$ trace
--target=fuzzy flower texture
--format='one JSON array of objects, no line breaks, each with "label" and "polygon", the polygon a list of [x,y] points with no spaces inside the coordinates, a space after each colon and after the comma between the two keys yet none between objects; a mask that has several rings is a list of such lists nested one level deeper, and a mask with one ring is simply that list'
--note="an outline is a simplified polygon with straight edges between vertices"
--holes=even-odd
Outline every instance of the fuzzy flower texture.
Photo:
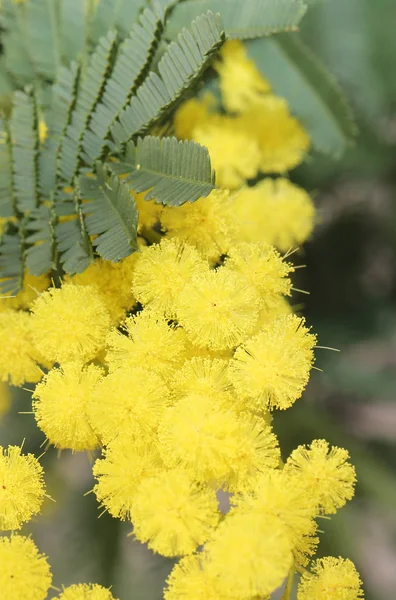
[{"label": "fuzzy flower texture", "polygon": [[[289,409],[300,398],[308,382],[313,363],[316,339],[303,318],[294,313],[290,304],[294,266],[290,261],[291,251],[306,240],[313,228],[314,210],[308,194],[288,181],[286,173],[302,161],[309,147],[309,138],[282,98],[276,97],[248,58],[241,42],[227,43],[217,64],[224,111],[210,98],[187,101],[176,113],[175,127],[179,137],[192,138],[208,146],[221,187],[206,197],[178,208],[160,206],[138,194],[140,251],[115,265],[98,259],[83,273],[65,279],[59,288],[49,287],[48,279],[27,276],[25,288],[16,298],[0,301],[0,380],[15,385],[34,383],[33,414],[47,441],[60,450],[102,452],[93,467],[98,508],[132,524],[134,536],[158,554],[179,559],[166,583],[165,600],[249,600],[267,598],[299,572],[298,600],[356,600],[362,597],[360,578],[350,560],[330,557],[314,561],[318,540],[317,518],[336,513],[354,494],[355,472],[347,452],[320,439],[299,447],[283,460],[272,423],[277,411]],[[0,450],[0,531],[13,532],[39,512],[46,493],[39,461],[15,447]],[[11,532],[0,539],[0,595],[3,600],[45,600],[51,583],[49,564],[30,539]],[[58,600],[112,600],[111,590],[78,582],[59,592]],[[226,496],[228,508],[218,501]]]}]

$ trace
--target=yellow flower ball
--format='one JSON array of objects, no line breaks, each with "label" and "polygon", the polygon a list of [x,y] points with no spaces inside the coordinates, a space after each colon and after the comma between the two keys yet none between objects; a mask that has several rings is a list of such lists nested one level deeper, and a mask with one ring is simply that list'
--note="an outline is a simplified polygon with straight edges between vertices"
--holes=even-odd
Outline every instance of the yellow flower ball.
[{"label": "yellow flower ball", "polygon": [[0,594],[1,600],[45,600],[51,584],[52,578],[49,565],[45,556],[41,554],[31,539],[16,535],[9,537],[0,537]]},{"label": "yellow flower ball", "polygon": [[209,268],[207,261],[204,261],[195,248],[176,240],[163,239],[160,244],[155,244],[143,250],[138,258],[133,280],[132,289],[138,301],[147,308],[165,316],[169,318],[174,318],[176,314],[177,299],[185,284],[190,281],[193,276],[207,272]]},{"label": "yellow flower ball", "polygon": [[179,298],[177,310],[178,319],[192,342],[198,346],[205,347],[215,350],[223,350],[237,346],[252,333],[257,323],[260,305],[260,298],[255,289],[250,286],[242,276],[224,268],[219,269],[195,277],[185,286]]},{"label": "yellow flower ball", "polygon": [[217,580],[221,592],[240,598],[250,598],[267,596],[276,590],[282,583],[287,576],[292,563],[292,551],[291,544],[283,526],[278,520],[262,517],[255,514],[248,514],[235,512],[225,518],[206,547],[207,560],[205,564],[208,574]]},{"label": "yellow flower ball", "polygon": [[43,373],[38,363],[42,363],[43,359],[33,343],[31,326],[32,322],[30,315],[24,311],[8,309],[0,313],[0,381],[7,382],[16,386],[22,386],[25,382],[34,383],[40,380]]},{"label": "yellow flower ball", "polygon": [[74,451],[92,451],[100,446],[100,441],[88,418],[88,403],[91,395],[102,379],[104,374],[102,369],[94,365],[83,366],[78,362],[66,363],[60,368],[53,368],[36,387],[33,396],[33,410],[38,425],[52,445],[59,449],[70,449]]},{"label": "yellow flower ball", "polygon": [[204,568],[204,557],[200,554],[188,556],[181,559],[174,567],[167,580],[167,586],[164,592],[164,600],[184,600],[188,599],[201,600],[235,600],[235,594],[229,595],[224,593],[219,589],[219,585],[215,577],[211,577]]},{"label": "yellow flower ball", "polygon": [[159,376],[142,368],[125,365],[106,376],[92,391],[87,407],[87,412],[90,425],[101,440],[103,444],[107,444],[117,436],[136,436],[151,439],[166,408],[169,404],[169,392],[167,387]]},{"label": "yellow flower ball", "polygon": [[361,587],[362,584],[358,573],[352,561],[343,558],[325,557],[314,562],[311,568],[311,573],[306,571],[303,574],[298,587],[298,600],[356,600],[363,599],[363,591]]},{"label": "yellow flower ball", "polygon": [[287,409],[300,397],[308,382],[311,368],[314,360],[313,349],[317,339],[305,326],[303,319],[294,315],[285,315],[273,320],[258,334],[250,339],[237,349],[229,368],[229,377],[237,392],[241,397],[246,399],[246,406],[250,405],[252,410],[258,410],[268,408]]},{"label": "yellow flower ball", "polygon": [[300,446],[292,452],[285,466],[285,470],[291,475],[296,475],[305,487],[307,491],[316,501],[320,510],[324,514],[333,514],[353,497],[356,475],[354,467],[348,462],[349,454],[344,448],[330,447],[326,440],[314,440],[309,447]]},{"label": "yellow flower ball", "polygon": [[197,547],[207,540],[218,523],[220,515],[215,492],[207,487],[201,486],[191,480],[188,474],[179,469],[162,472],[156,476],[144,479],[140,485],[135,496],[131,513],[135,537],[142,542],[147,542],[150,549],[164,556],[179,556],[193,553]]},{"label": "yellow flower ball", "polygon": [[185,362],[181,369],[176,372],[174,378],[170,383],[173,399],[180,399],[191,394],[214,397],[222,396],[230,391],[231,385],[227,376],[228,361],[224,359],[214,358],[207,356],[195,356]]},{"label": "yellow flower ball", "polygon": [[96,461],[93,468],[93,474],[98,482],[94,487],[94,491],[99,502],[113,516],[123,520],[131,518],[130,513],[133,501],[138,487],[145,477],[155,476],[164,466],[154,443],[147,443],[146,439],[136,439],[131,436],[121,435],[112,441],[103,452],[103,458]]},{"label": "yellow flower ball", "polygon": [[112,594],[110,590],[101,586],[97,584],[75,584],[64,589],[62,593],[58,596],[57,596],[55,600],[117,600]]},{"label": "yellow flower ball", "polygon": [[9,531],[20,529],[24,523],[29,521],[33,516],[39,513],[45,496],[45,487],[43,479],[43,470],[37,459],[31,454],[22,455],[20,447],[12,446],[6,448],[0,447],[0,530]]},{"label": "yellow flower ball", "polygon": [[295,247],[305,242],[311,234],[314,226],[315,210],[313,202],[307,192],[283,178],[274,179],[266,178],[254,186],[244,188],[234,195],[231,202],[237,230],[235,237],[236,242],[242,241],[249,242],[264,242],[273,245],[282,252],[286,252]]},{"label": "yellow flower ball", "polygon": [[61,289],[52,288],[46,292],[42,293],[32,306],[32,332],[35,345],[38,351],[49,361],[63,363],[79,360],[85,362],[93,359],[104,346],[106,337],[110,326],[110,316],[103,301],[94,287],[69,284],[63,284]]}]

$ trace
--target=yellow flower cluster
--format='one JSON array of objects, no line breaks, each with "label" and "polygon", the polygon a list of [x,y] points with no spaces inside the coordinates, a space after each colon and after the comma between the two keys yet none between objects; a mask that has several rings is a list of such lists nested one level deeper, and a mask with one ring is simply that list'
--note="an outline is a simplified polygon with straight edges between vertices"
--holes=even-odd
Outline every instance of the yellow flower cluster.
[{"label": "yellow flower cluster", "polygon": [[[302,317],[293,314],[288,301],[294,267],[272,244],[284,251],[306,239],[312,229],[313,209],[308,195],[284,178],[268,179],[250,188],[245,181],[261,172],[280,173],[296,165],[310,146],[305,132],[249,62],[239,41],[227,44],[218,67],[226,115],[212,114],[209,100],[188,102],[176,116],[177,129],[208,145],[222,185],[238,190],[218,189],[207,197],[179,208],[163,207],[136,197],[141,210],[139,232],[146,241],[135,255],[115,265],[98,260],[83,274],[66,278],[58,289],[30,278],[24,292],[0,311],[0,380],[17,385],[34,382],[33,413],[48,442],[60,449],[103,452],[92,467],[96,482],[94,490],[100,506],[114,517],[132,522],[134,536],[162,556],[180,558],[167,581],[165,600],[251,600],[268,597],[296,572],[302,571],[298,600],[353,600],[362,597],[359,577],[351,561],[329,557],[312,563],[310,571],[305,570],[317,547],[317,518],[337,512],[354,494],[355,472],[346,451],[319,440],[298,448],[282,463],[278,440],[272,428],[273,412],[290,408],[305,390],[313,363],[316,340]],[[39,512],[45,493],[41,467],[35,458],[12,447],[0,453],[0,530],[15,530]],[[5,600],[45,600],[51,581],[49,565],[30,539],[13,534],[0,540],[0,586]],[[112,600],[112,592],[97,585],[80,584],[63,590],[57,600]],[[228,496],[230,508],[220,507],[219,495]],[[234,86],[243,77],[243,87]]]}]

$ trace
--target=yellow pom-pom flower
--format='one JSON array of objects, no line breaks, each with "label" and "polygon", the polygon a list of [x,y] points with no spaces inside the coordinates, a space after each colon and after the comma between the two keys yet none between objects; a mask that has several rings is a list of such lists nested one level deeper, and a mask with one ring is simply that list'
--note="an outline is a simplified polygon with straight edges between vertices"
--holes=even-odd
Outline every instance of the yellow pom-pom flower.
[{"label": "yellow pom-pom flower", "polygon": [[282,295],[287,296],[291,294],[291,282],[288,275],[295,270],[292,265],[284,261],[275,248],[263,242],[251,243],[245,243],[243,242],[232,247],[228,253],[229,257],[226,261],[226,267],[242,275],[248,280],[250,285],[258,290],[266,306],[270,305]]},{"label": "yellow pom-pom flower", "polygon": [[93,391],[103,377],[103,371],[99,366],[91,365],[84,367],[78,362],[65,363],[61,368],[53,368],[36,387],[33,396],[33,409],[38,426],[45,434],[50,443],[59,449],[70,449],[74,451],[92,451],[100,446],[100,440],[90,424],[87,413],[89,399]]},{"label": "yellow pom-pom flower", "polygon": [[155,434],[158,423],[165,409],[169,404],[169,391],[159,376],[142,368],[126,365],[107,375],[92,392],[87,408],[89,422],[104,444],[107,444],[117,436],[146,436],[150,438]]},{"label": "yellow pom-pom flower", "polygon": [[344,448],[330,447],[326,440],[314,440],[309,447],[300,446],[292,452],[285,466],[285,470],[292,475],[297,475],[311,496],[315,499],[322,513],[327,514],[333,514],[353,497],[356,478],[355,469],[348,461],[349,454]]},{"label": "yellow pom-pom flower", "polygon": [[308,495],[305,486],[283,470],[268,470],[255,481],[254,489],[249,493],[234,497],[233,502],[240,511],[271,519],[277,519],[281,521],[289,539],[298,564],[306,564],[308,556],[313,554],[318,541],[315,535],[317,528],[314,519],[318,513],[315,499]]},{"label": "yellow pom-pom flower", "polygon": [[48,361],[63,363],[79,360],[83,362],[94,358],[99,351],[104,347],[106,336],[110,326],[110,316],[103,301],[102,301],[94,287],[74,285],[69,283],[58,289],[53,288],[42,294],[33,305],[32,327],[33,339],[36,347]]},{"label": "yellow pom-pom flower", "polygon": [[183,558],[176,564],[167,580],[167,586],[164,593],[164,600],[184,600],[188,599],[201,600],[235,600],[235,595],[226,594],[221,591],[215,577],[211,577],[204,568],[204,560],[201,554],[187,556]]},{"label": "yellow pom-pom flower", "polygon": [[49,565],[45,556],[39,552],[33,541],[29,538],[15,535],[11,537],[0,537],[0,596],[2,600],[44,600],[47,596],[51,584],[52,578]]},{"label": "yellow pom-pom flower", "polygon": [[216,172],[216,179],[219,186],[231,189],[239,189],[245,180],[255,178],[259,170],[261,154],[257,140],[246,129],[239,117],[217,116],[217,117],[195,129],[193,135],[195,141],[208,148],[212,165]]},{"label": "yellow pom-pom flower", "polygon": [[238,274],[224,268],[219,269],[195,277],[185,286],[179,298],[177,313],[180,324],[184,327],[190,340],[198,346],[205,347],[215,350],[223,350],[237,346],[252,333],[258,320],[260,301],[258,293],[247,283],[245,278]]},{"label": "yellow pom-pom flower", "polygon": [[193,553],[197,547],[207,540],[218,523],[220,515],[215,492],[209,488],[197,484],[191,480],[188,474],[179,469],[165,471],[154,477],[144,479],[137,490],[132,508],[132,519],[135,537],[143,542],[148,542],[148,547],[164,556],[179,556]]},{"label": "yellow pom-pom flower", "polygon": [[124,520],[130,517],[131,506],[138,487],[144,478],[156,475],[163,466],[155,444],[147,444],[145,440],[137,440],[130,436],[122,436],[113,440],[104,451],[104,457],[96,461],[93,468],[93,473],[98,482],[94,487],[94,491],[99,502],[113,516]]},{"label": "yellow pom-pom flower", "polygon": [[117,600],[112,594],[110,590],[97,584],[74,584],[64,589],[63,592],[54,600]]},{"label": "yellow pom-pom flower", "polygon": [[222,101],[227,111],[238,113],[243,112],[249,107],[257,102],[261,98],[263,94],[270,92],[270,85],[261,75],[253,61],[248,58],[245,46],[240,40],[229,40],[223,47],[221,53],[221,61],[216,62],[215,67],[220,77],[220,89],[222,96]]},{"label": "yellow pom-pom flower", "polygon": [[165,207],[161,217],[162,226],[168,237],[175,237],[197,248],[200,253],[212,263],[216,262],[222,254],[226,254],[230,248],[235,228],[232,207],[229,197],[229,193],[225,190],[214,190],[208,197],[200,199],[193,203],[186,203],[180,207]]},{"label": "yellow pom-pom flower", "polygon": [[42,357],[32,342],[31,319],[29,314],[22,311],[9,309],[0,313],[0,381],[8,382],[16,386],[21,386],[26,382],[31,382],[35,383],[41,379],[43,372],[37,363],[42,362]]},{"label": "yellow pom-pom flower", "polygon": [[177,299],[185,284],[194,276],[208,271],[208,262],[204,261],[195,248],[176,240],[164,240],[159,244],[155,244],[143,250],[138,259],[133,280],[133,291],[138,301],[147,308],[170,318],[174,318]]},{"label": "yellow pom-pom flower", "polygon": [[192,138],[195,129],[210,120],[209,109],[214,105],[216,101],[212,95],[207,92],[202,99],[191,98],[182,104],[175,113],[174,123],[175,133],[178,138],[183,140]]},{"label": "yellow pom-pom flower", "polygon": [[163,209],[163,205],[159,204],[154,200],[144,200],[146,192],[139,193],[135,193],[132,191],[131,193],[135,200],[139,216],[138,232],[146,233],[150,229],[158,222],[161,213]]},{"label": "yellow pom-pom flower", "polygon": [[207,559],[205,566],[209,574],[217,580],[220,590],[227,594],[243,599],[267,596],[276,590],[280,586],[287,575],[292,563],[292,551],[290,542],[283,526],[278,520],[261,517],[254,514],[235,513],[226,517],[215,533],[214,538],[206,547]]},{"label": "yellow pom-pom flower", "polygon": [[[70,278],[66,278],[66,281],[70,281],[75,284],[83,286],[90,286],[96,289],[98,296],[104,303],[111,317],[112,323],[117,324],[124,316],[126,311],[132,308],[135,303],[131,288],[131,282],[125,275],[122,262],[116,263],[99,259],[92,263],[82,274],[77,274]],[[131,259],[136,255],[132,255]]]},{"label": "yellow pom-pom flower", "polygon": [[114,330],[108,335],[107,342],[109,349],[105,358],[111,372],[123,366],[129,368],[141,366],[164,377],[170,377],[184,359],[185,345],[185,335],[180,329],[169,325],[165,319],[146,310],[144,310],[135,316],[129,317],[125,322],[123,329],[124,333]]},{"label": "yellow pom-pom flower", "polygon": [[311,568],[312,572],[304,572],[299,584],[297,596],[298,600],[358,600],[363,598],[363,592],[359,575],[352,561],[347,559],[331,557],[325,557],[314,562]]},{"label": "yellow pom-pom flower", "polygon": [[269,408],[287,409],[299,398],[308,382],[310,370],[313,363],[313,348],[316,342],[316,338],[305,326],[303,319],[294,315],[286,315],[269,322],[264,330],[246,342],[235,351],[234,359],[230,362],[229,375],[230,379],[239,395],[250,403],[252,410],[256,410]]},{"label": "yellow pom-pom flower", "polygon": [[261,98],[245,112],[241,119],[247,135],[257,140],[260,154],[259,167],[263,173],[284,173],[300,164],[310,147],[309,137],[299,122],[290,113],[286,101],[282,98],[268,94]]},{"label": "yellow pom-pom flower", "polygon": [[245,416],[240,416],[231,410],[218,405],[218,397],[199,396],[191,394],[167,410],[159,430],[160,450],[165,463],[175,467],[180,465],[190,472],[194,478],[200,481],[213,483],[234,491],[250,487],[259,473],[278,466],[280,456],[276,438],[268,425],[261,421]]},{"label": "yellow pom-pom flower", "polygon": [[285,252],[305,242],[312,232],[314,226],[315,210],[312,200],[305,190],[293,184],[289,180],[282,178],[275,179],[267,178],[252,187],[245,187],[233,197],[232,202],[235,220],[238,226],[238,231],[235,238],[238,241],[252,242],[263,241],[275,246],[281,251]]},{"label": "yellow pom-pom flower", "polygon": [[22,455],[20,447],[10,446],[6,449],[0,446],[0,530],[7,531],[20,529],[23,523],[28,522],[32,517],[40,512],[45,493],[45,488],[43,478],[43,470],[37,459],[31,454]]},{"label": "yellow pom-pom flower", "polygon": [[230,391],[231,386],[227,376],[228,361],[224,359],[213,358],[204,356],[196,356],[185,362],[182,368],[176,373],[174,378],[171,383],[172,392],[174,399],[180,399],[191,394],[214,397],[221,396]]}]

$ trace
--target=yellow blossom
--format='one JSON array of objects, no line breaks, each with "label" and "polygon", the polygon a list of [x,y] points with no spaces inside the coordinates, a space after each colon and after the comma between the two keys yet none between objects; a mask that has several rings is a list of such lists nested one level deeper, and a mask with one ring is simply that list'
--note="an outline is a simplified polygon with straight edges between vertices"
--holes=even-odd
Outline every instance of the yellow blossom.
[{"label": "yellow blossom", "polygon": [[178,138],[183,140],[193,138],[194,130],[207,122],[210,118],[209,109],[215,104],[215,100],[211,94],[207,93],[202,99],[191,98],[182,104],[175,113],[174,122],[175,133]]},{"label": "yellow blossom", "polygon": [[137,300],[147,308],[171,318],[175,317],[175,308],[178,296],[187,282],[195,275],[208,272],[208,263],[204,261],[195,248],[176,240],[164,240],[159,244],[155,244],[150,247],[143,249],[138,259],[134,275],[132,288]]},{"label": "yellow blossom", "polygon": [[314,562],[311,568],[312,573],[304,572],[298,587],[298,600],[356,600],[363,599],[363,592],[359,575],[352,561],[343,558],[325,557]]},{"label": "yellow blossom", "polygon": [[103,458],[96,461],[93,468],[93,473],[98,482],[94,487],[94,491],[99,502],[113,516],[124,520],[130,517],[131,507],[138,487],[145,477],[155,476],[164,467],[155,444],[151,443],[148,444],[146,439],[137,439],[129,435],[121,435],[113,440],[103,451]]},{"label": "yellow blossom", "polygon": [[250,106],[258,101],[264,93],[270,93],[270,85],[261,75],[253,61],[248,58],[245,45],[239,40],[229,40],[223,47],[221,53],[221,60],[215,63],[215,67],[220,77],[220,88],[223,103],[227,111],[238,113],[243,112]]},{"label": "yellow blossom", "polygon": [[252,187],[245,187],[232,197],[232,208],[237,229],[235,236],[236,241],[257,242],[266,242],[277,247],[280,251],[285,252],[305,242],[312,232],[314,224],[315,212],[313,203],[306,191],[293,184],[289,180],[282,178],[275,179],[267,178]]},{"label": "yellow blossom", "polygon": [[52,577],[46,557],[40,553],[33,541],[29,538],[16,535],[9,537],[0,537],[0,591],[2,600],[45,600],[52,581]]},{"label": "yellow blossom", "polygon": [[259,150],[259,168],[264,173],[284,173],[301,163],[310,147],[309,137],[299,122],[289,112],[286,100],[268,93],[246,110],[241,118],[241,125],[248,136],[254,138],[257,142]]},{"label": "yellow blossom", "polygon": [[195,141],[208,148],[212,165],[216,172],[216,181],[219,186],[231,189],[238,189],[246,180],[256,177],[260,167],[261,154],[258,142],[255,137],[246,128],[244,124],[239,121],[240,117],[217,116],[217,117],[195,129],[193,135]]},{"label": "yellow blossom", "polygon": [[229,377],[238,394],[246,400],[253,410],[271,408],[277,408],[283,410],[290,407],[301,395],[308,382],[310,371],[314,360],[313,349],[317,338],[307,330],[304,319],[293,315],[285,315],[273,320],[258,334],[246,342],[235,351],[234,359],[230,362]]},{"label": "yellow blossom", "polygon": [[301,446],[294,450],[288,459],[285,468],[287,472],[298,477],[306,488],[308,493],[315,499],[322,513],[327,514],[333,514],[353,497],[356,478],[354,467],[348,462],[349,454],[345,449],[334,447],[330,448],[328,442],[324,440],[314,440],[309,447]]},{"label": "yellow blossom", "polygon": [[127,319],[124,324],[122,333],[116,330],[111,331],[107,339],[108,350],[106,360],[111,372],[120,367],[137,367],[142,366],[146,369],[151,370],[164,377],[170,376],[179,365],[184,356],[185,344],[185,336],[179,328],[169,325],[165,319],[149,311],[145,310],[140,313]]},{"label": "yellow blossom", "polygon": [[10,446],[5,450],[0,445],[0,530],[6,531],[20,529],[24,523],[30,520],[32,516],[38,514],[42,505],[45,493],[45,488],[43,480],[43,470],[37,459],[31,454],[22,455],[20,447]]},{"label": "yellow blossom", "polygon": [[139,222],[138,229],[139,233],[143,232],[148,229],[151,229],[159,220],[159,218],[163,209],[163,205],[159,204],[154,200],[144,200],[146,192],[136,193],[132,191],[131,193],[135,199],[136,205],[139,215]]},{"label": "yellow blossom", "polygon": [[94,287],[69,284],[65,284],[59,289],[54,288],[42,293],[32,306],[32,333],[35,346],[47,360],[62,363],[78,360],[89,361],[104,347],[106,335],[110,326],[110,317],[105,305]]},{"label": "yellow blossom", "polygon": [[135,537],[143,542],[148,542],[148,547],[165,556],[178,556],[193,553],[199,545],[203,544],[208,538],[217,524],[220,516],[215,492],[209,488],[194,483],[185,472],[179,469],[164,471],[156,476],[144,479],[140,485],[134,499],[132,510],[132,519]]},{"label": "yellow blossom", "polygon": [[177,310],[177,315],[180,323],[185,329],[190,340],[196,345],[216,350],[223,350],[237,346],[252,333],[258,319],[260,300],[258,293],[246,281],[242,276],[224,268],[220,268],[215,271],[196,276],[185,286],[179,298]]},{"label": "yellow blossom", "polygon": [[31,316],[26,312],[9,309],[0,313],[0,381],[9,382],[13,385],[20,386],[27,382],[36,382],[40,380],[43,374],[41,369],[38,365],[39,361],[42,365],[42,358],[32,341]]},{"label": "yellow blossom", "polygon": [[202,356],[196,356],[185,362],[182,368],[176,372],[175,376],[171,383],[172,392],[174,398],[179,399],[190,394],[195,394],[215,397],[230,391],[231,386],[227,376],[228,361],[224,359],[214,358]]},{"label": "yellow blossom", "polygon": [[118,435],[152,436],[165,409],[169,403],[169,393],[167,388],[160,377],[154,373],[135,366],[125,365],[106,376],[93,390],[87,406],[87,411],[90,424],[104,444],[107,444]]},{"label": "yellow blossom", "polygon": [[208,197],[200,199],[193,203],[187,203],[179,207],[165,207],[161,217],[162,226],[169,238],[175,237],[197,248],[200,253],[212,263],[216,262],[222,254],[226,254],[230,248],[235,228],[231,204],[228,191],[224,190],[214,190]]},{"label": "yellow blossom", "polygon": [[164,600],[184,600],[188,599],[201,600],[234,600],[236,596],[225,594],[220,591],[218,583],[215,577],[211,577],[204,568],[204,563],[202,555],[198,554],[184,557],[176,564],[167,580],[167,586],[164,593]]},{"label": "yellow blossom", "polygon": [[207,559],[204,567],[212,577],[216,577],[220,590],[236,598],[251,598],[257,596],[262,597],[273,592],[280,586],[287,575],[292,563],[292,552],[291,544],[283,526],[278,520],[259,516],[255,514],[239,513],[237,512],[226,517],[214,534],[213,538],[206,547]]},{"label": "yellow blossom", "polygon": [[88,401],[95,388],[103,378],[103,370],[95,365],[82,366],[79,362],[64,363],[62,368],[53,368],[36,387],[33,396],[33,409],[37,423],[51,444],[60,449],[70,449],[74,451],[90,451],[100,447],[100,441],[88,419],[87,411]]},{"label": "yellow blossom", "polygon": [[55,600],[117,600],[112,594],[110,590],[101,586],[97,584],[76,584],[68,587],[58,596],[57,596]]}]

